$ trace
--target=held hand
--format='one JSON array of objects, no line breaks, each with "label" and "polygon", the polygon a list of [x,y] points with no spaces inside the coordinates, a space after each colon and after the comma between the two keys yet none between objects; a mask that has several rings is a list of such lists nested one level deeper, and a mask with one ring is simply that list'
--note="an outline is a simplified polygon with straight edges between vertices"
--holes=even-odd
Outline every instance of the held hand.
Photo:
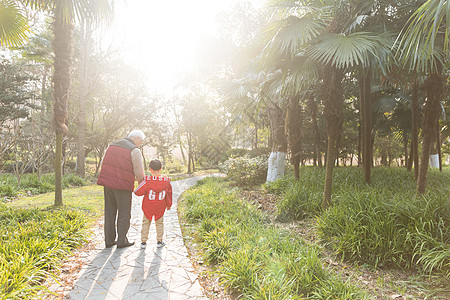
[{"label": "held hand", "polygon": [[167,210],[170,210],[171,208],[172,207],[167,207]]}]

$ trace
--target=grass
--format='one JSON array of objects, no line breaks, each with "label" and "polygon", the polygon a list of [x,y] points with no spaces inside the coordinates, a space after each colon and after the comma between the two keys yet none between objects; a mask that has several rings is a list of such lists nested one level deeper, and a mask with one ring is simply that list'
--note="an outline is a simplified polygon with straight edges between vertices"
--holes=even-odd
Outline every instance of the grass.
[{"label": "grass", "polygon": [[238,197],[236,190],[229,188],[219,179],[208,178],[200,182],[198,186],[186,192],[183,199],[179,205],[180,216],[186,223],[183,228],[193,235],[195,240],[201,247],[204,258],[210,265],[214,267],[223,285],[238,294],[245,299],[301,299],[306,297],[312,299],[362,299],[366,297],[364,293],[349,282],[345,282],[322,267],[319,250],[316,246],[308,246],[297,237],[271,224],[267,216],[252,205]]},{"label": "grass", "polygon": [[[62,193],[63,195],[63,205],[68,208],[73,209],[78,209],[89,213],[94,216],[101,216],[103,212],[103,187],[96,185],[91,185],[75,188],[71,188],[63,189]],[[17,199],[8,204],[10,207],[19,208],[40,208],[42,209],[54,205],[54,193],[47,193],[39,195]]]},{"label": "grass", "polygon": [[88,228],[102,215],[103,207],[103,189],[99,186],[84,186],[86,187],[63,189],[63,207],[54,209],[54,192],[31,197],[16,199],[10,203],[0,205],[0,229],[3,233],[0,237],[0,299],[29,299],[35,297],[40,290],[46,290],[41,284],[50,276],[55,276],[65,258],[69,256],[72,250],[85,243],[90,233]]},{"label": "grass", "polygon": [[[43,174],[39,180],[37,174],[24,174],[19,188],[17,186],[17,178],[12,174],[5,173],[7,174],[0,174],[0,196],[12,198],[22,195],[35,195],[50,192],[55,190],[55,181],[54,174]],[[63,176],[62,188],[67,188],[77,186],[84,186],[90,184],[89,181],[80,177],[72,173]]]},{"label": "grass", "polygon": [[318,232],[323,243],[343,257],[376,266],[417,267],[429,274],[436,272],[443,272],[445,276],[450,276],[450,207],[448,197],[450,178],[450,171],[447,167],[442,173],[436,170],[429,170],[427,193],[422,196],[416,194],[413,173],[408,173],[402,168],[373,168],[371,185],[367,185],[363,180],[362,170],[355,168],[336,168],[333,181],[333,199],[331,207],[324,211],[321,205],[323,190],[323,169],[306,167],[301,169],[300,181],[296,183],[292,178],[285,178],[276,183],[266,184],[265,189],[282,195],[281,200],[278,204],[278,219],[286,221],[298,220],[312,216],[316,218]]}]

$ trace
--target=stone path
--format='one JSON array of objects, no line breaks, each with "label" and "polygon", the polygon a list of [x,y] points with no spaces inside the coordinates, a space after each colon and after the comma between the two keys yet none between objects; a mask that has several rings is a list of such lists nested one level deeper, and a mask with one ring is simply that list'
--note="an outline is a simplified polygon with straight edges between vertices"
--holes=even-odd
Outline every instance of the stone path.
[{"label": "stone path", "polygon": [[142,197],[133,196],[131,226],[128,235],[129,240],[135,242],[134,246],[122,249],[113,248],[104,249],[103,228],[98,229],[94,239],[94,248],[88,252],[86,258],[89,262],[80,272],[79,278],[72,290],[66,295],[66,299],[78,300],[83,299],[117,299],[156,300],[169,299],[173,300],[196,299],[208,299],[203,292],[188,256],[188,252],[184,245],[177,214],[177,201],[182,192],[195,184],[200,177],[195,177],[172,182],[173,192],[173,205],[171,211],[166,211],[164,219],[165,227],[164,239],[166,246],[162,248],[156,248],[156,234],[154,222],[152,223],[147,248],[143,250],[140,249],[140,232],[143,213],[141,207]]}]

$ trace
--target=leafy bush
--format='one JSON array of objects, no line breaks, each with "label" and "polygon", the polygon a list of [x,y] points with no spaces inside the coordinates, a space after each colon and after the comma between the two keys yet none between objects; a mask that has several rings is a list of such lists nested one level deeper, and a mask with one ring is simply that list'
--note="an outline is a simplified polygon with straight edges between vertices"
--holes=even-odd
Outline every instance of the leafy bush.
[{"label": "leafy bush", "polygon": [[194,237],[197,244],[201,246],[205,260],[216,265],[221,282],[227,287],[241,294],[238,298],[249,299],[299,299],[311,297],[326,286],[330,292],[335,288],[338,292],[332,297],[340,299],[364,299],[364,294],[351,285],[336,278],[322,266],[317,247],[304,245],[300,239],[275,226],[271,225],[268,217],[248,202],[238,198],[234,190],[226,187],[218,178],[202,180],[202,185],[186,191],[182,200],[179,204],[180,216],[187,222],[186,228]]},{"label": "leafy bush", "polygon": [[0,238],[0,299],[32,299],[40,289],[45,289],[40,285],[52,271],[57,269],[59,262],[69,254],[71,249],[80,245],[86,240],[84,228],[86,221],[84,214],[76,211],[62,210],[50,211],[14,209],[8,208],[3,205],[0,208],[0,229],[5,233]]},{"label": "leafy bush", "polygon": [[[181,160],[174,158],[170,158],[172,159],[168,159],[162,167],[163,167],[164,172],[168,172],[170,174],[179,173],[185,171],[185,166]],[[148,163],[146,167],[145,165],[145,168],[149,169]]]},{"label": "leafy bush", "polygon": [[89,184],[89,182],[83,178],[73,173],[69,174],[68,174],[63,177],[63,181],[62,183],[64,188],[67,188],[71,186],[84,186]]},{"label": "leafy bush", "polygon": [[227,150],[225,153],[223,153],[221,161],[223,162],[227,160],[232,157],[239,157],[244,156],[249,154],[250,150],[242,148],[235,148]]},{"label": "leafy bush", "polygon": [[269,147],[258,147],[260,148],[253,149],[248,152],[249,156],[252,157],[260,156],[264,155],[269,156],[271,152],[271,148]]},{"label": "leafy bush", "polygon": [[228,179],[236,185],[241,186],[248,186],[260,184],[265,182],[267,175],[267,157],[263,156],[260,156],[252,158],[248,156],[244,156],[242,157],[231,157],[221,165],[221,171],[225,173]]},{"label": "leafy bush", "polygon": [[9,184],[3,183],[0,186],[0,195],[3,196],[10,197],[14,197],[18,194],[17,193],[13,187]]}]

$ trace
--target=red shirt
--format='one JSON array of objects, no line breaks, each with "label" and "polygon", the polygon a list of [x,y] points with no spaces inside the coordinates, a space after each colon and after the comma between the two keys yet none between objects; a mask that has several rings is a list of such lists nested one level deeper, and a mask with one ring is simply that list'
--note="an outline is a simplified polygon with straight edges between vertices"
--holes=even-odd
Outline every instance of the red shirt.
[{"label": "red shirt", "polygon": [[163,216],[166,209],[170,209],[172,205],[172,187],[170,183],[170,178],[162,176],[145,176],[144,179],[135,190],[134,193],[138,196],[144,195],[142,206],[143,211],[147,219],[151,220],[154,215],[156,221]]}]

